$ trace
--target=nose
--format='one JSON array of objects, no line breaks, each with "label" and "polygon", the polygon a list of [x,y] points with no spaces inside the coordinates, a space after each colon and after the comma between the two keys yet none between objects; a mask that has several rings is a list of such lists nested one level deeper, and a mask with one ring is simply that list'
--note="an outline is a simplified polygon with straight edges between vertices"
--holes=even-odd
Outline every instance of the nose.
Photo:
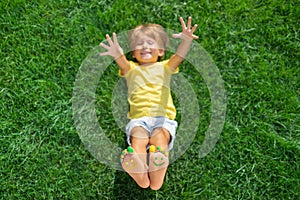
[{"label": "nose", "polygon": [[147,43],[145,42],[144,41],[142,48],[144,49],[148,49],[149,47]]}]

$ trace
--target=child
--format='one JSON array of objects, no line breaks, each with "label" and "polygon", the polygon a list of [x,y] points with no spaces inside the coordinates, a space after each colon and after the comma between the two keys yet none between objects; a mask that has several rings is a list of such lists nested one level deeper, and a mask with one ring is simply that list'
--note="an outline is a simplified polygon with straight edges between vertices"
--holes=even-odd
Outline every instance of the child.
[{"label": "child", "polygon": [[[198,25],[191,26],[191,17],[188,17],[187,27],[182,17],[180,20],[182,27],[182,32],[178,34],[173,34],[173,37],[183,39],[176,52],[169,60],[161,61],[168,43],[168,37],[161,26],[156,24],[149,24],[141,25],[130,31],[129,35],[130,47],[133,53],[133,57],[137,62],[128,61],[124,55],[123,51],[118,42],[116,34],[113,32],[113,41],[107,34],[106,37],[109,45],[101,43],[100,45],[108,51],[100,54],[102,56],[111,55],[119,67],[119,75],[126,78],[128,90],[128,100],[130,107],[128,117],[130,120],[126,128],[127,141],[130,146],[121,153],[121,163],[123,168],[135,181],[140,187],[145,188],[149,187],[153,190],[158,190],[162,186],[169,162],[168,153],[172,148],[174,142],[177,123],[175,120],[176,112],[172,99],[169,85],[170,81],[171,75],[178,72],[178,67],[188,53],[193,39],[199,38],[193,34]],[[147,149],[149,149],[149,155],[147,155]]]}]

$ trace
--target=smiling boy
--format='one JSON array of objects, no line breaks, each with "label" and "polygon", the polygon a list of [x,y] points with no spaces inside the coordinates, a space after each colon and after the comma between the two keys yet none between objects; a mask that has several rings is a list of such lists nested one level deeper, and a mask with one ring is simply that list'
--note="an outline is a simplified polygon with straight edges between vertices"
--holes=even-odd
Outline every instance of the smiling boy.
[{"label": "smiling boy", "polygon": [[[101,43],[100,45],[108,51],[100,54],[102,56],[110,55],[114,58],[119,67],[119,74],[126,79],[128,90],[128,101],[130,107],[128,117],[130,120],[126,128],[127,141],[130,146],[121,153],[121,163],[123,168],[135,181],[140,187],[145,188],[149,187],[154,190],[160,189],[163,183],[169,162],[168,153],[173,147],[177,125],[175,120],[176,114],[176,110],[172,100],[170,89],[170,84],[171,76],[178,72],[178,68],[190,49],[193,39],[199,38],[193,34],[198,25],[191,26],[191,17],[189,17],[187,27],[182,17],[180,20],[182,27],[182,32],[178,34],[173,34],[173,37],[183,39],[176,52],[169,60],[161,61],[168,43],[168,36],[160,25],[154,24],[149,24],[141,25],[130,31],[129,35],[130,47],[133,54],[133,58],[138,62],[128,61],[125,56],[122,49],[118,43],[117,37],[114,32],[112,41],[108,34],[106,37],[109,45]],[[146,155],[149,148],[149,159]]]}]

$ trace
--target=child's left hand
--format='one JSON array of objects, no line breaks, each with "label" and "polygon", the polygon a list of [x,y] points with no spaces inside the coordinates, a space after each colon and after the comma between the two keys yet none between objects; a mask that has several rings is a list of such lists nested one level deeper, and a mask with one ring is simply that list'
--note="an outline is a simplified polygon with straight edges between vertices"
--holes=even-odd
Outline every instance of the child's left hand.
[{"label": "child's left hand", "polygon": [[180,17],[180,21],[182,26],[182,32],[178,34],[173,34],[172,36],[175,38],[180,38],[184,40],[188,40],[189,41],[194,39],[198,39],[198,36],[197,36],[193,34],[197,27],[197,24],[195,24],[191,29],[191,22],[192,18],[190,17],[188,18],[188,22],[187,27],[182,17]]}]

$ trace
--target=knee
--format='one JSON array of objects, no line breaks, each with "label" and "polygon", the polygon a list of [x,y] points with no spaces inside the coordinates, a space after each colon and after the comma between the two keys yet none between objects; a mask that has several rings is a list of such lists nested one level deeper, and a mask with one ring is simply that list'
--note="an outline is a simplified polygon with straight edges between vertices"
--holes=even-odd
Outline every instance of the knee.
[{"label": "knee", "polygon": [[131,140],[132,145],[135,146],[135,144],[138,144],[144,146],[148,145],[149,141],[148,132],[144,129],[141,127],[136,127],[132,129],[130,138]]},{"label": "knee", "polygon": [[170,140],[170,134],[166,129],[162,128],[159,128],[154,130],[151,138],[150,139],[150,144],[157,145],[168,145],[168,144]]}]

